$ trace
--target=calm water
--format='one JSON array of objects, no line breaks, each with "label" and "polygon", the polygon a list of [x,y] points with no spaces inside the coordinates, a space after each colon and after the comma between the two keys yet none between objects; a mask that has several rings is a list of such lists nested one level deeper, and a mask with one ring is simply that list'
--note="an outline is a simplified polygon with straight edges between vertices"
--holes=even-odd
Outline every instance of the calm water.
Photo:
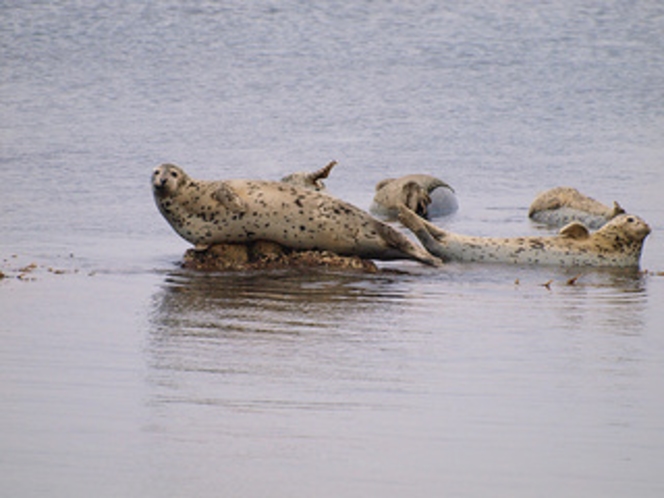
[{"label": "calm water", "polygon": [[[8,276],[0,282],[0,489],[5,496],[277,497],[430,496],[471,497],[658,497],[664,495],[664,266],[664,3],[652,1],[466,2],[405,1],[253,2],[203,0],[183,2],[0,2],[0,270]],[[407,262],[383,264],[379,274],[277,272],[205,275],[179,270],[177,263],[186,247],[156,211],[148,184],[152,167],[165,161],[178,163],[198,178],[248,177],[276,179],[289,172],[319,168],[334,158],[340,162],[328,182],[330,192],[367,209],[379,179],[411,173],[434,173],[456,188],[461,210],[437,223],[462,233],[492,235],[543,233],[526,219],[528,204],[540,190],[570,184],[607,203],[616,200],[652,224],[641,266],[649,272],[545,269],[452,264],[438,271]]]}]

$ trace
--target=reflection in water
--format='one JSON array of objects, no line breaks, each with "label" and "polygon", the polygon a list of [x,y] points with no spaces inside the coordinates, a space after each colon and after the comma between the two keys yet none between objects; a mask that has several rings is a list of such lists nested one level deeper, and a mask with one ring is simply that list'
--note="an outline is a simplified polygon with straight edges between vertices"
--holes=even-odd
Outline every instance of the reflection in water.
[{"label": "reflection in water", "polygon": [[568,321],[572,327],[583,327],[593,331],[605,331],[610,334],[637,334],[644,329],[644,311],[646,307],[648,296],[646,292],[645,278],[639,271],[631,269],[614,269],[608,268],[595,270],[581,274],[574,284],[562,287],[565,296],[560,303],[561,318]]},{"label": "reflection in water", "polygon": [[[288,487],[282,476],[294,463],[313,491],[318,481],[333,482],[340,473],[356,485],[370,478],[382,483],[389,474],[406,483],[416,474],[431,485],[437,478],[464,486],[478,471],[495,476],[497,454],[515,454],[514,466],[530,469],[543,478],[553,468],[568,473],[570,469],[557,458],[568,453],[580,454],[582,480],[594,471],[588,456],[614,448],[605,441],[626,436],[639,417],[640,384],[648,364],[643,341],[648,279],[623,270],[585,271],[572,286],[564,283],[576,275],[560,270],[474,265],[452,265],[439,271],[372,275],[279,272],[236,274],[205,274],[177,271],[168,276],[154,297],[148,346],[150,427],[158,444],[158,463],[176,473],[188,463],[187,452],[212,454],[214,465],[249,474],[259,465],[261,478]],[[605,457],[601,464],[616,470],[627,453],[615,450],[616,462]],[[441,461],[451,469],[473,469],[464,474],[436,470]],[[538,283],[553,278],[550,291]],[[562,444],[566,452],[553,449]]]},{"label": "reflection in water", "polygon": [[226,334],[232,332],[274,332],[284,334],[297,334],[311,329],[335,328],[341,320],[351,320],[354,315],[390,306],[391,301],[402,296],[387,291],[381,283],[387,281],[389,277],[317,272],[307,274],[280,272],[262,272],[255,274],[213,274],[177,273],[169,277],[156,301],[155,322],[172,331],[178,329],[182,333],[214,329],[214,334]]},{"label": "reflection in water", "polygon": [[[181,272],[170,275],[155,299],[150,338],[150,351],[155,383],[171,387],[158,395],[160,401],[180,401],[261,407],[288,393],[265,395],[259,386],[275,382],[307,383],[315,376],[320,381],[331,378],[343,381],[363,381],[398,382],[394,374],[379,368],[372,372],[364,369],[361,350],[372,348],[377,336],[396,333],[392,307],[397,303],[402,306],[404,297],[388,276],[317,272],[306,275],[286,272],[263,272],[255,274],[203,274]],[[183,372],[197,378],[194,384],[179,390],[173,383],[187,382]],[[250,400],[238,386],[246,383],[254,393]],[[310,397],[305,394],[293,403],[305,407]],[[219,374],[216,382],[200,376],[207,373]],[[220,384],[232,377],[232,384],[220,390]],[[320,408],[320,400],[316,399],[311,403]],[[309,379],[302,378],[303,371]]]},{"label": "reflection in water", "polygon": [[[556,374],[566,395],[569,413],[573,416],[595,417],[587,423],[613,430],[617,427],[627,427],[634,423],[635,414],[631,408],[638,405],[644,372],[647,368],[649,351],[646,346],[648,330],[646,315],[648,304],[647,279],[637,271],[617,269],[586,271],[574,285],[559,285],[550,293],[555,293],[550,300],[550,312],[555,314],[549,323],[544,314],[537,331],[543,343],[549,348],[544,359],[549,365],[556,365]],[[591,441],[591,436],[583,435]],[[550,342],[553,336],[556,342]]]},{"label": "reflection in water", "polygon": [[[373,275],[321,272],[306,274],[287,272],[208,274],[178,271],[169,275],[154,298],[149,346],[155,384],[173,387],[159,392],[161,401],[186,398],[190,403],[227,403],[239,393],[222,389],[207,377],[199,378],[180,390],[175,384],[202,374],[218,374],[218,381],[232,377],[235,386],[239,379],[252,389],[268,381],[307,383],[314,379],[381,383],[388,390],[405,381],[377,352],[403,348],[417,348],[423,337],[446,342],[446,355],[456,355],[454,348],[476,348],[489,359],[495,335],[486,335],[491,328],[507,332],[520,350],[535,340],[556,346],[550,355],[569,355],[568,360],[583,362],[589,351],[600,355],[599,362],[611,364],[627,359],[638,360],[640,354],[629,337],[642,334],[647,298],[645,278],[637,272],[620,269],[586,271],[571,286],[564,283],[574,276],[568,269],[554,273],[556,283],[549,290],[531,283],[551,276],[551,270],[474,265],[458,266],[417,275],[377,274]],[[259,405],[265,402],[259,389],[250,400],[247,396],[242,403]],[[515,272],[523,282],[516,287],[510,280]],[[404,356],[398,359],[401,365],[410,360]],[[306,405],[307,395],[297,402]]]}]

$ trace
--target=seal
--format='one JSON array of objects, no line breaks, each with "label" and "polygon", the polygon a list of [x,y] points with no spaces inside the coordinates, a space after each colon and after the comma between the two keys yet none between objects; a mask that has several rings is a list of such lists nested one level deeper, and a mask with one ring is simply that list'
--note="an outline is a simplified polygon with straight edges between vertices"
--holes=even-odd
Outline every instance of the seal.
[{"label": "seal", "polygon": [[618,215],[626,213],[624,209],[615,201],[613,207],[609,207],[571,187],[557,187],[538,194],[530,206],[529,211],[529,217],[534,221],[556,227],[561,227],[573,221],[579,221],[591,229],[597,229]]},{"label": "seal", "polygon": [[395,221],[399,213],[399,205],[403,204],[424,218],[443,216],[453,213],[458,209],[458,202],[453,188],[443,181],[433,176],[422,174],[413,174],[394,179],[392,178],[380,181],[376,186],[373,201],[370,207],[371,213],[387,221]]},{"label": "seal", "polygon": [[539,265],[611,267],[638,267],[644,241],[650,232],[650,228],[645,221],[636,216],[624,214],[619,215],[591,235],[585,226],[577,222],[572,222],[561,229],[558,235],[545,237],[538,236],[507,238],[475,237],[455,234],[441,229],[416,215],[412,210],[402,205],[399,216],[400,221],[416,235],[428,251],[445,261],[485,262]]},{"label": "seal", "polygon": [[216,244],[244,244],[259,240],[266,240],[291,249],[329,251],[339,255],[382,260],[411,259],[429,265],[441,265],[440,261],[415,244],[404,234],[374,218],[360,209],[325,193],[280,182],[238,179],[219,181],[194,180],[175,164],[163,164],[155,169],[152,176],[152,184],[155,201],[161,213],[178,234],[201,250]]},{"label": "seal", "polygon": [[337,161],[332,161],[322,168],[313,172],[298,172],[290,174],[282,178],[280,181],[301,187],[309,188],[318,191],[325,191],[326,189],[325,185],[322,180],[328,178],[332,168],[337,165]]}]

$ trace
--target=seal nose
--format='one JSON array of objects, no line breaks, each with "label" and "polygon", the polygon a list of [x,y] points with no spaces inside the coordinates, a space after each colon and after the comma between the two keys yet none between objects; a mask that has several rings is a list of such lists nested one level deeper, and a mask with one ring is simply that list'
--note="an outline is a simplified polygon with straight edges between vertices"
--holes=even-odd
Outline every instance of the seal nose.
[{"label": "seal nose", "polygon": [[153,181],[153,187],[157,190],[164,190],[166,186],[167,179],[163,176],[156,176]]}]

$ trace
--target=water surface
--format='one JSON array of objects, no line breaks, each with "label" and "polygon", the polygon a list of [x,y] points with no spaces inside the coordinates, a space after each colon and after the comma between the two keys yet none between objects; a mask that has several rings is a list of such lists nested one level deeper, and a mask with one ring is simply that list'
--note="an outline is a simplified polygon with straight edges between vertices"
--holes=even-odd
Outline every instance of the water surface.
[{"label": "water surface", "polygon": [[[664,6],[659,2],[466,2],[461,6],[425,0],[408,2],[201,2],[0,3],[0,270],[7,276],[0,281],[0,487],[9,496],[504,496],[655,497],[664,493],[664,406],[661,383],[664,376],[664,231],[661,192],[664,187]],[[642,257],[642,271],[538,268],[451,264],[437,271],[409,262],[382,263],[378,275],[317,271],[202,274],[180,270],[177,263],[188,246],[167,225],[154,206],[149,185],[150,169],[162,162],[176,162],[197,178],[278,178],[293,171],[317,169],[335,158],[339,163],[327,183],[331,193],[368,209],[378,180],[410,173],[435,174],[455,187],[461,208],[454,216],[435,220],[441,226],[472,235],[548,234],[527,220],[527,207],[539,190],[570,184],[608,204],[615,200],[653,226]]]}]

